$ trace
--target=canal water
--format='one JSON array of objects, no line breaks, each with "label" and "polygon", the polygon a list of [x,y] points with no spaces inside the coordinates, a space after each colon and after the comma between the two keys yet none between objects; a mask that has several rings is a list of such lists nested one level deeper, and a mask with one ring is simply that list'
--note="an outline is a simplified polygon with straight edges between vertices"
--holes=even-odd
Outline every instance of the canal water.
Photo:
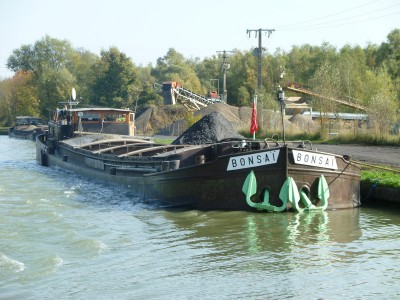
[{"label": "canal water", "polygon": [[115,186],[107,186],[59,169],[42,167],[36,164],[34,142],[11,139],[0,135],[0,299],[400,299],[400,211],[378,208],[363,208],[299,214],[295,213],[261,213],[158,209],[144,204],[129,191]]}]

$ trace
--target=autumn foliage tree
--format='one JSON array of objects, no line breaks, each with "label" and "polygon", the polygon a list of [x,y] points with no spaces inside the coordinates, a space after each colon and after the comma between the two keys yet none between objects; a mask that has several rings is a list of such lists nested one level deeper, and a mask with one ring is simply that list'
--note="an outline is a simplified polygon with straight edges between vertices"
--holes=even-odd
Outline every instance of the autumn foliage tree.
[{"label": "autumn foliage tree", "polygon": [[35,116],[39,115],[39,100],[36,87],[32,83],[32,79],[33,75],[32,72],[19,71],[11,78],[6,80],[1,83],[0,104],[0,120],[2,120],[4,124],[11,125],[13,122],[16,116],[20,115]]},{"label": "autumn foliage tree", "polygon": [[46,36],[32,45],[24,45],[19,49],[14,50],[12,55],[8,58],[7,67],[12,71],[16,72],[20,71],[31,72],[32,76],[32,83],[36,87],[40,103],[40,110],[42,115],[45,116],[48,108],[57,106],[59,101],[63,101],[67,100],[70,94],[71,88],[76,83],[76,79],[69,69],[72,63],[73,57],[75,52],[70,43],[65,40],[63,41]]}]

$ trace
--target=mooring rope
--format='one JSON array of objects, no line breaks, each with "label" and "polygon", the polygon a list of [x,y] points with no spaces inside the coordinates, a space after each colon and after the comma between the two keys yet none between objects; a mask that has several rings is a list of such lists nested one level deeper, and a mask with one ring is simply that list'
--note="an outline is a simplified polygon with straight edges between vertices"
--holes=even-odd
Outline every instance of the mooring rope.
[{"label": "mooring rope", "polygon": [[373,168],[379,169],[392,172],[395,173],[399,173],[400,175],[400,170],[390,169],[390,168],[378,166],[364,163],[357,161],[353,161],[349,162],[352,164],[356,164],[368,167]]},{"label": "mooring rope", "polygon": [[379,181],[378,179],[370,188],[370,189],[367,195],[364,200],[365,204],[366,203],[368,202],[371,195],[374,191],[378,185]]}]

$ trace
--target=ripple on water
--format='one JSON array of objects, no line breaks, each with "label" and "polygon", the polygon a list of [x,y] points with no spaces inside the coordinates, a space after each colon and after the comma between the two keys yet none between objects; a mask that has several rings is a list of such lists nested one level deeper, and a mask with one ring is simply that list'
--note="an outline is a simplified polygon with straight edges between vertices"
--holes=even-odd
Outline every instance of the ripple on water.
[{"label": "ripple on water", "polygon": [[4,271],[5,272],[20,272],[24,270],[25,268],[25,264],[17,260],[12,259],[7,256],[4,254],[0,253],[0,269]]},{"label": "ripple on water", "polygon": [[76,250],[80,252],[84,255],[90,256],[99,254],[108,248],[106,244],[99,240],[86,238],[82,238],[74,241],[71,244]]}]

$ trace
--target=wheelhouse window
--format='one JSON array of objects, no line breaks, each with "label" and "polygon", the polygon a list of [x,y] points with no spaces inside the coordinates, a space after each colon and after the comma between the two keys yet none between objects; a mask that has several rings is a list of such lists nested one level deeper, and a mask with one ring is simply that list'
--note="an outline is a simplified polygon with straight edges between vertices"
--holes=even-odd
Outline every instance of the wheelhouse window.
[{"label": "wheelhouse window", "polygon": [[83,121],[99,121],[100,119],[100,115],[96,113],[84,113],[81,119]]},{"label": "wheelhouse window", "polygon": [[115,114],[105,114],[105,121],[120,122],[126,122],[126,118],[125,114],[117,114],[113,113]]}]

